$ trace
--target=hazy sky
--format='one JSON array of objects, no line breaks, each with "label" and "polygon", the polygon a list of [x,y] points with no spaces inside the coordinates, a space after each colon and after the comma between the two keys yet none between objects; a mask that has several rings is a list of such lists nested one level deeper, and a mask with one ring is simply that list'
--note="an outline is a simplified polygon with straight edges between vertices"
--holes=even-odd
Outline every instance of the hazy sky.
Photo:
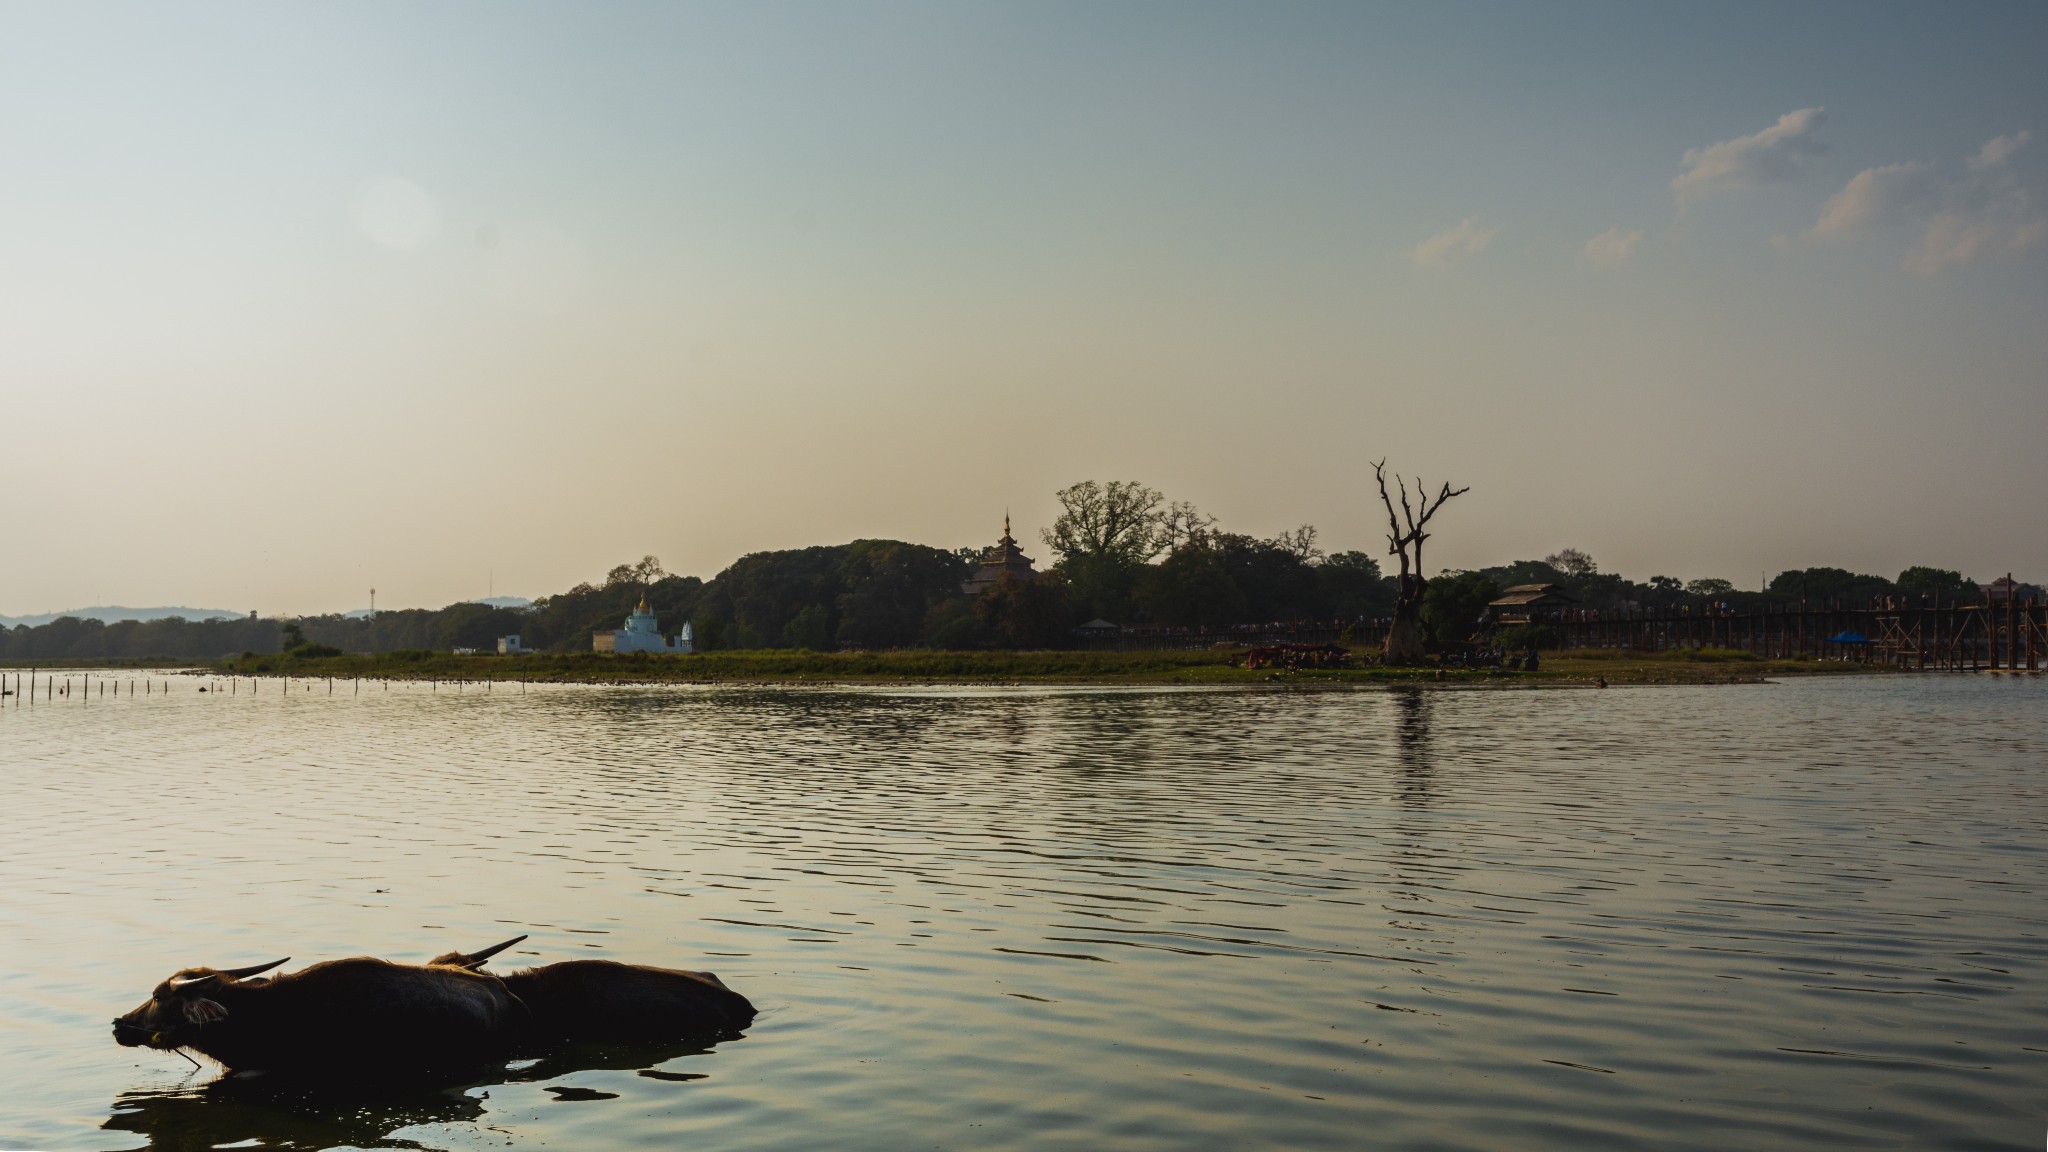
[{"label": "hazy sky", "polygon": [[1915,562],[2048,577],[2048,5],[1650,4],[506,4],[5,4],[0,21],[0,613],[113,602],[301,612],[440,604],[486,593],[546,594],[648,553],[706,578],[744,552],[880,535],[948,546],[988,543],[1009,508],[1035,556],[1058,488],[1082,478],[1143,480],[1257,535],[1311,521],[1330,548],[1384,549],[1369,460],[1473,486],[1440,519],[1428,566],[1480,566],[1577,545],[1627,575],[1723,576],[1751,586],[1762,571],[1825,563],[1890,574]]}]

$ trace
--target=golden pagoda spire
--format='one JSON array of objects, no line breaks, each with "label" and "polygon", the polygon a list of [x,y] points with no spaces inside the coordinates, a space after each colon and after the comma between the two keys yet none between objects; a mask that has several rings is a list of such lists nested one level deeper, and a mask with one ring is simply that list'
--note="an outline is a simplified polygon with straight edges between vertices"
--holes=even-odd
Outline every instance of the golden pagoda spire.
[{"label": "golden pagoda spire", "polygon": [[1007,539],[1011,537],[1011,527],[1009,511],[1006,509],[1005,515],[1004,538]]}]

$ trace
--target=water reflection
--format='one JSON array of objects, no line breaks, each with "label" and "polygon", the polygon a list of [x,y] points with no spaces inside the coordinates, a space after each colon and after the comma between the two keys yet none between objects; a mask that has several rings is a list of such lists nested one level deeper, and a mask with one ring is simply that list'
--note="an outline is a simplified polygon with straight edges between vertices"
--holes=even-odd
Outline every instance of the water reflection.
[{"label": "water reflection", "polygon": [[[654,1044],[572,1044],[550,1049],[537,1058],[515,1060],[487,1074],[429,1084],[311,1082],[266,1076],[226,1076],[194,1087],[124,1092],[117,1097],[102,1129],[148,1137],[139,1148],[169,1152],[203,1152],[235,1145],[295,1151],[345,1147],[373,1149],[419,1149],[427,1146],[396,1134],[421,1125],[474,1124],[484,1120],[492,1087],[542,1083],[592,1071],[632,1071],[652,1081],[682,1084],[708,1079],[707,1073],[669,1071],[660,1066],[685,1057],[708,1055],[719,1042],[739,1038],[739,1032],[719,1035]],[[547,1085],[543,1090],[564,1101],[614,1099],[617,1095],[575,1085]]]},{"label": "water reflection", "polygon": [[[354,695],[153,695],[1,714],[0,995],[10,1014],[0,1064],[0,1147],[784,1148],[825,1134],[836,1149],[1289,1147],[1445,1147],[1781,1149],[1860,1145],[2020,1147],[2032,1133],[2048,990],[2048,680],[1876,677],[1770,686],[1599,693],[1418,690],[1398,693],[540,688],[523,695],[407,688]],[[427,956],[525,934],[506,967],[591,956],[715,972],[762,1008],[744,1043],[669,1050],[554,1051],[461,1085],[366,1096],[254,1083],[181,1084],[182,1062],[110,1044],[104,1022],[180,962],[225,957]]]},{"label": "water reflection", "polygon": [[1431,721],[1436,693],[1418,688],[1405,688],[1392,693],[1396,712],[1394,725],[1400,781],[1397,799],[1404,808],[1424,808],[1430,803],[1435,775],[1435,762]]},{"label": "water reflection", "polygon": [[129,1092],[117,1097],[104,1130],[144,1135],[148,1142],[139,1147],[164,1152],[202,1152],[224,1146],[235,1145],[308,1152],[335,1147],[386,1148],[421,1148],[415,1141],[389,1138],[397,1130],[417,1125],[477,1122],[484,1114],[484,1103],[454,1086],[423,1092],[395,1092],[379,1095],[310,1086],[282,1087],[229,1078],[193,1090]]}]

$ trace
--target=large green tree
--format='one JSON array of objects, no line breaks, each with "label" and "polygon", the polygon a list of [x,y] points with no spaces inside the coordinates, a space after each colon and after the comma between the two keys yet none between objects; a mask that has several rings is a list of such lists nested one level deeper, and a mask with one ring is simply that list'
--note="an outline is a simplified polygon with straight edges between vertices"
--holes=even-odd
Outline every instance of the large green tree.
[{"label": "large green tree", "polygon": [[1183,547],[1146,571],[1135,593],[1138,606],[1156,623],[1178,626],[1227,626],[1247,619],[1247,599],[1231,571],[1231,564],[1222,550],[1205,547]]},{"label": "large green tree", "polygon": [[1383,576],[1378,561],[1364,552],[1346,551],[1330,555],[1315,570],[1324,615],[1345,620],[1383,616],[1391,610],[1393,599],[1393,584]]},{"label": "large green tree", "polygon": [[1964,604],[1983,601],[1983,593],[1976,583],[1963,576],[1960,572],[1924,566],[1912,566],[1902,571],[1895,583],[1899,591],[1909,597],[1921,598],[1942,604]]},{"label": "large green tree", "polygon": [[919,644],[928,614],[938,601],[960,597],[960,585],[969,568],[957,552],[890,540],[857,540],[848,544],[750,554],[732,564],[705,587],[696,611],[696,633],[705,646],[766,647],[795,646],[824,650],[839,646],[885,649]]},{"label": "large green tree", "polygon": [[1464,643],[1471,639],[1488,604],[1500,595],[1500,587],[1481,572],[1447,572],[1428,581],[1421,608],[1421,621],[1429,643],[1439,649]]},{"label": "large green tree", "polygon": [[1062,562],[1075,557],[1103,558],[1134,564],[1147,562],[1163,548],[1161,493],[1135,481],[1090,482],[1077,483],[1055,493],[1061,509],[1051,528],[1045,529],[1040,537]]},{"label": "large green tree", "polygon": [[1135,592],[1145,565],[1166,547],[1170,538],[1203,528],[1203,518],[1186,504],[1163,510],[1161,493],[1136,481],[1089,481],[1073,484],[1055,494],[1061,509],[1052,526],[1041,533],[1041,539],[1053,553],[1056,567],[1068,582],[1069,598],[1076,614],[1121,620],[1130,618],[1135,608]]},{"label": "large green tree", "polygon": [[1022,649],[1061,648],[1069,643],[1071,623],[1066,582],[1059,572],[1044,573],[1036,579],[1025,579],[1007,571],[975,601],[975,614],[994,641],[1002,647]]},{"label": "large green tree", "polygon": [[960,586],[972,569],[957,552],[894,541],[857,541],[848,546],[838,574],[844,590],[837,598],[836,640],[841,647],[888,648],[909,646],[918,642],[928,615],[936,604],[961,598]]},{"label": "large green tree", "polygon": [[1896,594],[1897,589],[1892,582],[1880,576],[1855,573],[1841,568],[1824,567],[1782,571],[1768,583],[1768,592],[1774,597],[1785,600],[1805,599],[1811,605],[1834,603],[1851,606],[1867,602],[1873,598]]}]

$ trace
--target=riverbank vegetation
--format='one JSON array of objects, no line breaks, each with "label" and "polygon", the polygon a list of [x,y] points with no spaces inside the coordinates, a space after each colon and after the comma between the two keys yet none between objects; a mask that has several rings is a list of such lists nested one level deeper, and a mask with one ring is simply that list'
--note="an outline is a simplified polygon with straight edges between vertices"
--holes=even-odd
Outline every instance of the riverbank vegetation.
[{"label": "riverbank vegetation", "polygon": [[1289,671],[1245,668],[1240,648],[1151,651],[849,650],[822,652],[800,649],[726,650],[688,655],[536,654],[505,656],[414,649],[386,654],[311,657],[251,654],[203,666],[220,675],[285,676],[304,679],[499,682],[694,683],[880,683],[1207,684],[1211,685],[1429,683],[1502,685],[1749,682],[1768,677],[1882,671],[1884,666],[1813,660],[1761,660],[1745,652],[1714,650],[1653,655],[1583,651],[1545,657],[1540,671],[1382,666],[1369,651],[1354,653],[1354,667]]},{"label": "riverbank vegetation", "polygon": [[[700,653],[781,651],[846,652],[857,662],[877,652],[978,653],[1075,647],[1077,626],[1089,622],[1216,628],[1316,620],[1323,626],[1383,619],[1394,609],[1398,589],[1374,556],[1358,551],[1323,552],[1316,529],[1308,524],[1262,536],[1225,530],[1212,515],[1136,482],[1088,482],[1059,491],[1060,514],[1040,536],[1048,565],[1032,580],[1006,576],[974,598],[961,593],[983,552],[882,539],[755,553],[741,557],[711,579],[671,574],[652,556],[521,608],[475,603],[361,614],[102,622],[65,617],[36,627],[0,628],[0,663],[15,665],[122,661],[218,661],[234,653],[307,659],[319,652],[389,655],[411,651],[494,650],[500,637],[518,635],[524,646],[553,655],[589,654],[592,632],[616,628],[644,597],[666,635],[690,623]],[[1957,570],[1911,567],[1894,580],[1828,567],[1781,572],[1764,591],[1742,592],[1725,579],[1654,576],[1644,583],[1603,571],[1586,552],[1567,547],[1545,557],[1467,571],[1442,571],[1423,584],[1418,618],[1427,655],[1464,645],[1501,589],[1518,584],[1553,583],[1582,610],[1662,611],[1681,606],[1741,611],[1769,602],[1848,603],[1882,595],[1964,602],[1980,594]]]}]

